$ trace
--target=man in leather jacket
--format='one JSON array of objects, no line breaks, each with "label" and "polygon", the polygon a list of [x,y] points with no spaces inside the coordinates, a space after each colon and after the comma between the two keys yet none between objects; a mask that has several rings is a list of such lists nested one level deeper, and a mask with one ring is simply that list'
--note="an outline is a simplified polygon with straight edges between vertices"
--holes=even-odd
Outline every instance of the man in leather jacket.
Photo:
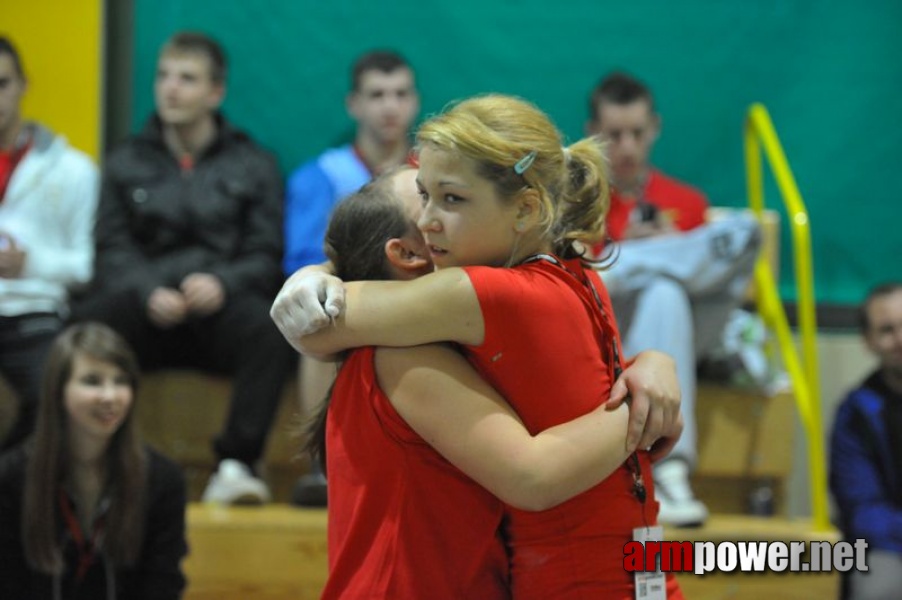
[{"label": "man in leather jacket", "polygon": [[219,111],[225,92],[226,57],[217,42],[199,33],[180,33],[172,37],[161,50],[155,83],[156,110],[141,132],[128,138],[111,152],[104,167],[96,231],[96,259],[94,288],[77,305],[75,318],[101,320],[116,328],[132,344],[145,368],[180,366],[233,375],[233,393],[225,427],[213,444],[220,463],[204,494],[204,500],[226,503],[261,503],[269,500],[269,491],[253,470],[261,455],[286,380],[296,357],[268,317],[269,306],[282,281],[282,180],[273,157],[255,144],[246,134],[232,127]]}]

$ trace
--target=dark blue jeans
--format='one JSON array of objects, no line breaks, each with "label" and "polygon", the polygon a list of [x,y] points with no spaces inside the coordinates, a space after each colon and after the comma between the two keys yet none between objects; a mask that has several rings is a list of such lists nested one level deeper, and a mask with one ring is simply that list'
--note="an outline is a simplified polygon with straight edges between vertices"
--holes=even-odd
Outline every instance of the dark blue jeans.
[{"label": "dark blue jeans", "polygon": [[62,321],[58,315],[45,313],[34,313],[12,317],[0,316],[0,372],[16,393],[19,403],[18,415],[5,439],[0,440],[0,452],[19,444],[33,432],[38,407],[44,359],[53,341],[62,328]]}]

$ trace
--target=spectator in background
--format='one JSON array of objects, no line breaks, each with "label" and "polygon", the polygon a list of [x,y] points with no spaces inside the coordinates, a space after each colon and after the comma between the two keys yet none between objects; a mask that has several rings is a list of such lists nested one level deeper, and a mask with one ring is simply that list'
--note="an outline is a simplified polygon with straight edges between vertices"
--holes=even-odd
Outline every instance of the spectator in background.
[{"label": "spectator in background", "polygon": [[92,228],[98,193],[98,171],[89,157],[68,145],[67,140],[37,123],[23,121],[20,104],[28,86],[19,52],[8,38],[0,36],[0,372],[16,392],[19,402],[18,417],[0,443],[0,451],[17,445],[31,433],[36,418],[43,358],[66,317],[70,288],[89,282],[92,273],[93,251]]},{"label": "spectator in background", "polygon": [[290,275],[303,266],[325,262],[323,242],[331,211],[337,202],[371,180],[374,176],[410,161],[410,129],[420,107],[413,70],[403,57],[392,51],[376,50],[361,55],[352,66],[350,89],[345,101],[348,113],[357,124],[353,143],[327,150],[317,157],[301,165],[289,177],[286,196],[284,272]]},{"label": "spectator in background", "polygon": [[270,500],[270,491],[255,472],[285,383],[297,359],[268,317],[268,308],[282,281],[280,262],[282,250],[282,186],[275,160],[244,133],[232,127],[219,110],[225,93],[226,60],[219,43],[199,33],[177,33],[162,47],[155,82],[156,111],[143,130],[112,150],[104,170],[96,233],[97,264],[93,289],[77,304],[77,318],[105,321],[130,341],[145,368],[186,367],[233,375],[233,393],[225,427],[213,445],[220,462],[203,495],[203,500],[224,503],[261,503]]},{"label": "spectator in background", "polygon": [[846,540],[865,539],[868,543],[867,572],[850,572],[844,581],[844,597],[859,600],[897,597],[902,584],[902,281],[876,287],[867,296],[860,310],[860,325],[865,344],[878,361],[878,366],[860,385],[849,393],[838,409],[833,427],[830,448],[830,487],[839,511],[839,525]]},{"label": "spectator in background", "polygon": [[[353,143],[327,150],[319,156],[297,168],[288,179],[285,224],[286,250],[283,265],[285,273],[290,275],[303,266],[322,263],[325,259],[323,243],[330,214],[336,203],[381,173],[411,161],[410,129],[419,111],[419,100],[413,71],[406,59],[394,51],[374,50],[359,56],[351,70],[350,91],[345,99],[347,111],[356,123],[356,131]],[[304,356],[299,368],[301,414],[308,418],[316,413],[337,373],[334,364]],[[303,505],[324,505],[326,501],[325,479],[318,464],[313,464],[311,473],[299,481],[294,493],[294,502]]]},{"label": "spectator in background", "polygon": [[659,521],[678,526],[701,525],[709,514],[704,504],[693,496],[688,476],[697,458],[695,414],[697,358],[717,345],[731,312],[743,301],[761,240],[757,222],[750,216],[740,214],[717,223],[706,224],[707,199],[697,190],[661,173],[650,164],[650,154],[659,134],[661,122],[650,90],[641,82],[626,73],[614,72],[603,78],[593,90],[589,103],[588,132],[606,139],[613,187],[606,232],[619,246],[619,259],[602,275],[609,288],[626,354],[631,355],[653,348],[675,357],[681,389],[685,431],[668,459],[654,465],[654,477],[660,506]]},{"label": "spectator in background", "polygon": [[136,358],[121,336],[102,324],[88,323],[68,327],[53,343],[46,362],[37,428],[33,440],[0,456],[0,599],[53,598],[121,598],[155,600],[177,600],[186,584],[180,565],[187,552],[185,533],[185,481],[178,466],[142,444],[133,413],[139,375]]}]

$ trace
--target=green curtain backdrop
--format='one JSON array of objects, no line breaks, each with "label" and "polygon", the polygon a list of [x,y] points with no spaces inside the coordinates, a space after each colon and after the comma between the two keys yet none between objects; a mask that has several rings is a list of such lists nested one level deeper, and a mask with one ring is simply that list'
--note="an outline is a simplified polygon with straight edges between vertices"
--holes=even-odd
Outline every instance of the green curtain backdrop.
[{"label": "green curtain backdrop", "polygon": [[[744,3],[707,0],[606,2],[598,0],[543,1],[539,0],[400,0],[377,2],[366,0],[263,0],[135,0],[132,125],[137,129],[152,109],[152,83],[158,46],[175,30],[194,29],[211,33],[225,45],[231,61],[225,113],[277,154],[285,173],[304,160],[351,135],[352,125],[343,108],[350,64],[359,53],[375,47],[393,47],[407,56],[416,68],[423,101],[422,117],[438,111],[449,101],[482,92],[496,91],[524,96],[547,110],[571,141],[583,135],[587,95],[599,77],[612,68],[625,68],[647,81],[656,93],[664,128],[653,158],[660,168],[703,189],[715,205],[746,205],[741,129],[746,109],[753,102],[763,102],[770,112],[811,216],[817,300],[821,303],[857,304],[868,287],[883,280],[901,278],[902,162],[902,3],[895,0],[756,0]],[[795,300],[788,232],[785,227],[781,242],[781,293],[786,300]],[[768,173],[767,205],[776,208],[781,203]]]}]

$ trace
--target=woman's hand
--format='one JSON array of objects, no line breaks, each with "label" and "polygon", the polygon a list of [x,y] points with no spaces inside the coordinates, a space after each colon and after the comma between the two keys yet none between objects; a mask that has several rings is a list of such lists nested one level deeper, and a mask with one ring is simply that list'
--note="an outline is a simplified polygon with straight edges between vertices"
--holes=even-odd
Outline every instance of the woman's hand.
[{"label": "woman's hand", "polygon": [[680,391],[674,360],[669,356],[656,350],[641,351],[623,372],[613,386],[611,396],[607,403],[608,408],[616,408],[629,399],[630,413],[627,438],[627,449],[631,451],[637,448],[651,449],[654,459],[663,458],[670,450],[682,434],[683,423],[680,411]]},{"label": "woman's hand", "polygon": [[287,280],[278,294],[271,308],[270,316],[285,338],[296,350],[301,351],[300,338],[327,327],[344,310],[345,294],[342,280],[331,274],[331,267],[327,264],[303,267]]}]

